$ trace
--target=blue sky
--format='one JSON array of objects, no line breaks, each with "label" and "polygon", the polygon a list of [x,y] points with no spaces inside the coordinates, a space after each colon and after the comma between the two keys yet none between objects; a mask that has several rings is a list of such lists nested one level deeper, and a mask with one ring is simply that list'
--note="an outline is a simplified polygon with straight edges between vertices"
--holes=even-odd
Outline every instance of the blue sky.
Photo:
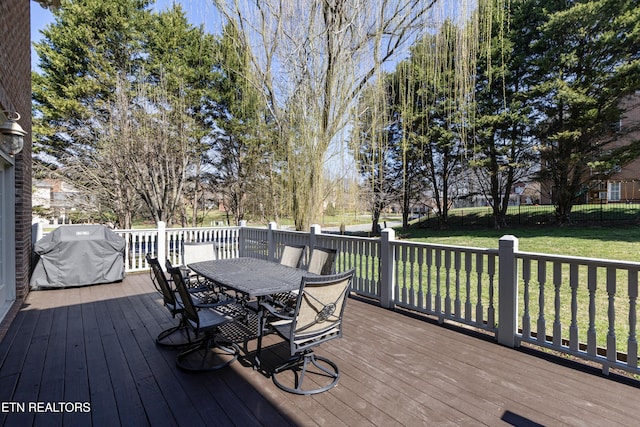
[{"label": "blue sky", "polygon": [[[174,2],[182,5],[190,22],[195,25],[204,24],[207,31],[212,32],[217,32],[214,10],[211,0],[176,0]],[[40,31],[45,28],[45,26],[54,22],[53,14],[48,10],[43,8],[34,2],[31,2],[31,39],[32,43],[41,39]],[[175,0],[157,0],[156,2],[155,9],[164,10],[171,6]],[[32,47],[32,70],[36,70],[39,60],[35,52]]]}]

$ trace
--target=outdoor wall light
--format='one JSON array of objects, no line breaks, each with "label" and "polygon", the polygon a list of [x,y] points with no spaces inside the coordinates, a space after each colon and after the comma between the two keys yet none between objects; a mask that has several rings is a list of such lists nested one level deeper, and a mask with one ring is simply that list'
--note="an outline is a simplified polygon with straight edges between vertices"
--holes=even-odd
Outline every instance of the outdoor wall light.
[{"label": "outdoor wall light", "polygon": [[7,119],[0,127],[0,133],[2,134],[0,138],[0,148],[8,154],[12,156],[18,153],[22,150],[24,143],[24,136],[27,134],[17,122],[21,118],[20,113],[8,111],[2,111],[7,115]]}]

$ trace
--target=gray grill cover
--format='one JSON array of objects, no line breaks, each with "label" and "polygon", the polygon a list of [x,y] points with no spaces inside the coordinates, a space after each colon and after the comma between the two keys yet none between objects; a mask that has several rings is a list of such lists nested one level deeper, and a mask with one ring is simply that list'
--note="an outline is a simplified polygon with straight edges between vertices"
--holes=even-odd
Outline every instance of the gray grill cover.
[{"label": "gray grill cover", "polygon": [[103,225],[71,225],[59,227],[39,240],[34,246],[34,252],[38,255],[38,260],[33,272],[30,283],[31,289],[48,288],[57,288],[115,282],[123,280],[125,276],[124,258],[125,240]]}]

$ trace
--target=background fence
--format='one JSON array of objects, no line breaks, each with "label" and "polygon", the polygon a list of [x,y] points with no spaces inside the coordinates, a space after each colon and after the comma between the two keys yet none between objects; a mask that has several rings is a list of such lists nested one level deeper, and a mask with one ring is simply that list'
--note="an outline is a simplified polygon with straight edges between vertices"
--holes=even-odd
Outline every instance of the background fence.
[{"label": "background fence", "polygon": [[[597,224],[613,222],[640,222],[640,203],[599,203],[593,204],[574,205],[570,217],[572,222],[586,224]],[[513,226],[525,225],[550,224],[555,222],[554,207],[550,205],[520,205],[516,206],[509,206],[506,215],[507,223]],[[470,207],[468,208],[459,208],[451,210],[449,214],[448,223],[452,227],[492,226],[493,222],[491,207]],[[420,223],[422,227],[438,227],[438,216],[431,212],[421,218]]]}]

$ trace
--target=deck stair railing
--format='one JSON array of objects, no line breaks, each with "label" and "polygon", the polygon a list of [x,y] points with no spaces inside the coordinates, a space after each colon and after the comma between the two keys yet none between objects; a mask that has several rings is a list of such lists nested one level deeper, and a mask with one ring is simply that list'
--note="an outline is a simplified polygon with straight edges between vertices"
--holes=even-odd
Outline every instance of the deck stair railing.
[{"label": "deck stair railing", "polygon": [[640,375],[638,364],[638,275],[640,263],[523,252],[518,251],[518,238],[504,235],[498,242],[498,248],[474,248],[397,240],[392,229],[384,229],[380,238],[365,238],[326,233],[316,224],[307,232],[280,230],[274,222],[266,228],[247,227],[244,223],[237,227],[167,229],[160,223],[157,229],[115,231],[127,240],[126,265],[129,272],[148,269],[144,255],[148,251],[179,264],[181,259],[181,244],[186,241],[201,241],[216,244],[216,258],[248,256],[277,261],[285,244],[327,247],[338,249],[336,268],[338,272],[356,268],[356,275],[352,287],[352,292],[378,301],[382,307],[392,309],[396,307],[413,310],[435,317],[440,323],[449,322],[482,330],[494,337],[498,343],[511,347],[532,345],[600,364],[606,374],[612,367]]}]

